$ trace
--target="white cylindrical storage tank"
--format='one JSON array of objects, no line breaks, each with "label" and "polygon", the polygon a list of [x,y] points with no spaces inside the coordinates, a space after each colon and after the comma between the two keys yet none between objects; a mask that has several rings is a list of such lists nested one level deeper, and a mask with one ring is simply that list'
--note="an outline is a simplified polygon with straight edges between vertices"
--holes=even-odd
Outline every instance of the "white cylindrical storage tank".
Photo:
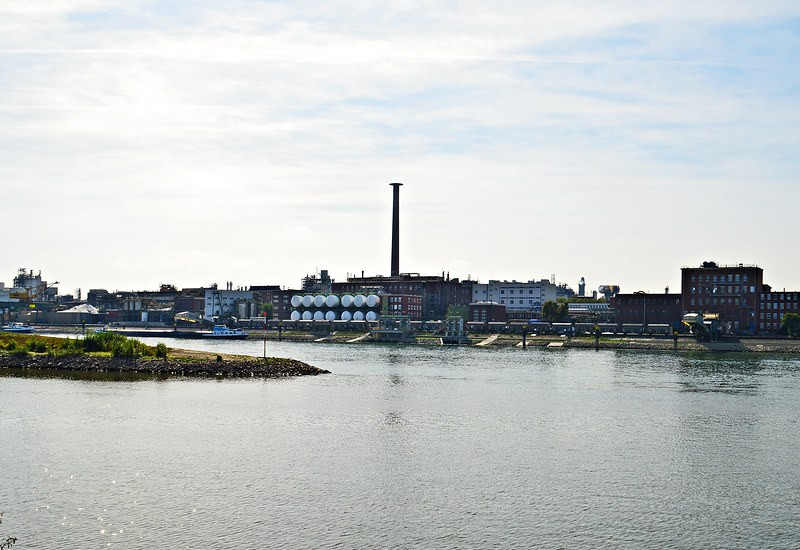
[{"label": "white cylindrical storage tank", "polygon": [[312,306],[314,301],[314,297],[310,295],[307,295],[302,298],[302,305],[307,308]]},{"label": "white cylindrical storage tank", "polygon": [[295,311],[297,310],[291,312],[290,318],[292,321],[296,321],[300,320],[302,316],[299,311]]},{"label": "white cylindrical storage tank", "polygon": [[326,299],[326,303],[327,307],[332,308],[336,307],[339,305],[340,301],[338,296],[334,295],[329,295]]},{"label": "white cylindrical storage tank", "polygon": [[323,312],[321,311],[316,311],[313,316],[313,319],[316,320],[324,320],[325,316]]},{"label": "white cylindrical storage tank", "polygon": [[378,316],[377,315],[374,311],[370,311],[366,313],[366,320],[369,321],[373,321],[377,320]]},{"label": "white cylindrical storage tank", "polygon": [[348,308],[352,306],[354,301],[354,299],[352,295],[343,295],[341,299],[341,305],[346,308]]},{"label": "white cylindrical storage tank", "polygon": [[325,319],[328,321],[332,321],[336,320],[336,313],[333,311],[328,311],[325,315]]},{"label": "white cylindrical storage tank", "polygon": [[298,295],[296,295],[291,298],[291,305],[294,309],[295,308],[299,307],[302,303],[303,301],[303,297]]},{"label": "white cylindrical storage tank", "polygon": [[314,306],[318,308],[323,306],[325,304],[326,298],[326,297],[322,295],[318,295],[314,297]]},{"label": "white cylindrical storage tank", "polygon": [[341,315],[341,320],[345,321],[349,321],[353,319],[353,314],[348,311],[343,311]]},{"label": "white cylindrical storage tank", "polygon": [[379,296],[375,295],[369,295],[366,299],[366,303],[367,307],[372,308],[376,307],[380,302],[380,300]]},{"label": "white cylindrical storage tank", "polygon": [[353,315],[353,320],[356,321],[363,321],[365,317],[363,312],[359,311],[356,311]]},{"label": "white cylindrical storage tank", "polygon": [[358,294],[354,298],[354,306],[358,308],[363,308],[366,302],[366,297],[363,295]]},{"label": "white cylindrical storage tank", "polygon": [[302,320],[312,320],[313,316],[313,315],[310,311],[306,311],[302,313]]}]

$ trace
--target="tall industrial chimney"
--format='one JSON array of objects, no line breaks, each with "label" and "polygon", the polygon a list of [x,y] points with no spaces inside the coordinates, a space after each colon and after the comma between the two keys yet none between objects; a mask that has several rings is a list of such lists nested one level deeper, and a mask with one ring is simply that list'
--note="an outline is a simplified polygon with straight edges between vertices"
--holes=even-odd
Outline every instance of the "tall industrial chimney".
[{"label": "tall industrial chimney", "polygon": [[403,185],[402,183],[393,183],[389,184],[393,187],[393,207],[392,230],[392,241],[391,264],[391,276],[394,277],[399,276],[400,272],[399,261],[399,187]]}]

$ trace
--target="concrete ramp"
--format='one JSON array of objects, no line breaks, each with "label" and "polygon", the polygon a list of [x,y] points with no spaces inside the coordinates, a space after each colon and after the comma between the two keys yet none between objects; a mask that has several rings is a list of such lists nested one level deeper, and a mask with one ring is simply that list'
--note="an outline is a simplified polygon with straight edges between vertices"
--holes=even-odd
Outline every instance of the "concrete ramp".
[{"label": "concrete ramp", "polygon": [[350,340],[347,340],[346,343],[354,343],[362,341],[370,336],[370,335],[369,331],[368,333]]},{"label": "concrete ramp", "polygon": [[493,334],[484,340],[474,345],[484,347],[482,346],[487,346],[491,344],[499,338],[499,334]]},{"label": "concrete ramp", "polygon": [[553,348],[553,349],[564,348],[565,344],[565,342],[550,342],[547,346],[548,349]]}]

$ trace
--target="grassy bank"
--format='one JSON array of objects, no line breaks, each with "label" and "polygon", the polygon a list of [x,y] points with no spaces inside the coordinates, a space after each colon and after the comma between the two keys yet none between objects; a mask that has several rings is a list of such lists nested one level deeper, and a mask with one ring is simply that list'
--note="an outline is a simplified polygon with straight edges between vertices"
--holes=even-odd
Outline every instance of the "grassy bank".
[{"label": "grassy bank", "polygon": [[205,352],[168,348],[163,344],[149,346],[137,340],[113,333],[101,333],[88,335],[84,338],[67,339],[28,334],[0,333],[0,368],[16,370],[147,373],[157,375],[207,376],[236,377],[279,377],[324,374],[329,372],[295,360],[283,358],[257,358],[233,355],[221,355]]}]

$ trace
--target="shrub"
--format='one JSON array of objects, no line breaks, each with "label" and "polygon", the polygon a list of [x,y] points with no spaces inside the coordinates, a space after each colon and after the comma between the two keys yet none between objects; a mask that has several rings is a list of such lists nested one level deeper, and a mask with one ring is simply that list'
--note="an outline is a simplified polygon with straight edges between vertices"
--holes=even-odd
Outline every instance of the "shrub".
[{"label": "shrub", "polygon": [[167,357],[168,349],[167,351],[167,346],[163,343],[158,343],[155,349],[156,357],[166,359]]},{"label": "shrub", "polygon": [[43,353],[47,351],[47,345],[44,341],[36,340],[30,340],[27,345],[28,352]]},{"label": "shrub", "polygon": [[88,352],[111,352],[113,357],[121,357],[128,358],[140,356],[153,356],[153,349],[138,340],[128,338],[123,335],[111,332],[105,332],[103,333],[93,333],[85,337],[82,341],[83,349]]}]

